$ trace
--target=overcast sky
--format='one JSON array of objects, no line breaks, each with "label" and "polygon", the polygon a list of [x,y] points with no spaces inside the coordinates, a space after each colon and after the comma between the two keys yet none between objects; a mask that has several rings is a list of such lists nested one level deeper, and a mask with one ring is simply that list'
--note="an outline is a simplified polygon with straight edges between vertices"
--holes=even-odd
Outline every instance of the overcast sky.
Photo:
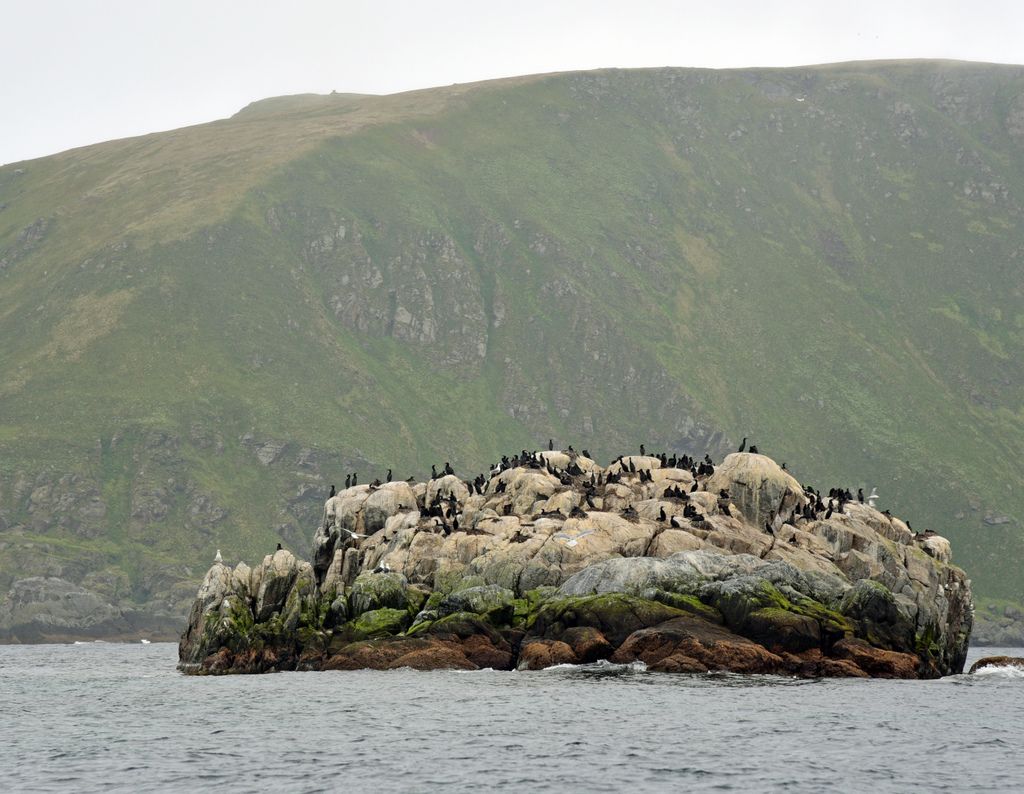
[{"label": "overcast sky", "polygon": [[677,66],[727,67],[807,64],[862,59],[926,57],[1024,64],[1024,0],[793,0],[603,1],[372,0],[312,0],[224,2],[211,0],[0,0],[0,114],[0,163],[19,161],[90,143],[227,117],[254,99],[305,92],[384,93],[519,74],[604,67]]}]

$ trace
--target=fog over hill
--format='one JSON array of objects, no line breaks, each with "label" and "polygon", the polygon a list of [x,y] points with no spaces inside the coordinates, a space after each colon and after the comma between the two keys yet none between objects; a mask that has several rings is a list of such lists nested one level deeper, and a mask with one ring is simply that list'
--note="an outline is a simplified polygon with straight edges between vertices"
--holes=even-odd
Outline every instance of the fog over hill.
[{"label": "fog over hill", "polygon": [[750,70],[614,70],[534,76],[385,96],[305,95],[257,101],[228,120],[77,149],[0,168],[0,593],[0,635],[30,614],[56,614],[52,637],[108,604],[107,627],[177,627],[217,548],[229,559],[258,559],[279,541],[301,554],[308,548],[330,486],[355,469],[363,483],[391,468],[400,479],[448,461],[468,479],[505,454],[555,441],[601,458],[635,447],[718,457],[747,436],[806,484],[879,490],[882,506],[951,538],[955,557],[982,596],[1023,599],[1024,451],[1024,67],[913,60]]}]

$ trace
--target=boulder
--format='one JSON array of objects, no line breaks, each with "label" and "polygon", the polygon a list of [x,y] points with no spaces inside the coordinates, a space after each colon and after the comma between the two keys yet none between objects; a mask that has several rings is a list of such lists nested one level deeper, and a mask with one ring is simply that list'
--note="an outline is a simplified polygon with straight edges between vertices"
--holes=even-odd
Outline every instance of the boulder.
[{"label": "boulder", "polygon": [[402,574],[394,572],[383,573],[363,572],[357,577],[352,587],[350,598],[350,613],[352,617],[357,617],[366,612],[386,608],[401,610],[408,610],[411,604],[408,592],[408,581]]},{"label": "boulder", "polygon": [[774,522],[777,518],[779,524],[791,517],[795,508],[804,504],[806,500],[801,484],[768,456],[750,453],[732,453],[725,458],[705,484],[704,489],[716,495],[722,488],[729,493],[731,502],[735,505],[753,528],[760,529],[768,522]]},{"label": "boulder", "polygon": [[980,659],[971,666],[969,673],[973,674],[980,670],[985,668],[1004,667],[1015,668],[1020,670],[1022,675],[1024,675],[1024,658],[1008,656],[991,656]]}]

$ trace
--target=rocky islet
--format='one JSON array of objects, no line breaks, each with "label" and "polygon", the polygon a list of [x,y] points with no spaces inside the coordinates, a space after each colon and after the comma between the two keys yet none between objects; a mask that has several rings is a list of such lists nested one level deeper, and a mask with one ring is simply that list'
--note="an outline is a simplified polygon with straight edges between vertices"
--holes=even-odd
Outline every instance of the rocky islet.
[{"label": "rocky islet", "polygon": [[815,676],[927,678],[962,672],[973,618],[970,582],[951,562],[949,543],[939,535],[914,535],[903,521],[854,500],[824,516],[804,517],[809,492],[767,455],[734,452],[715,468],[699,474],[657,456],[625,456],[605,467],[575,452],[549,451],[530,454],[485,480],[469,483],[452,474],[421,482],[391,482],[350,487],[327,500],[308,563],[281,549],[256,566],[215,564],[203,579],[179,647],[180,667],[186,673],[253,673],[292,669],[537,669],[563,663],[643,661],[650,669],[674,672],[725,671]]}]

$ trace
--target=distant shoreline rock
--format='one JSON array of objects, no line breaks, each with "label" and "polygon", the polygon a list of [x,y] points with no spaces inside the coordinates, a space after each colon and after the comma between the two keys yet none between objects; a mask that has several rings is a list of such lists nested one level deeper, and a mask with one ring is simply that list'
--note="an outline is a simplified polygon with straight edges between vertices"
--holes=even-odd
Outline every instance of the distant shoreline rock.
[{"label": "distant shoreline rock", "polygon": [[735,452],[716,467],[652,456],[626,456],[605,467],[572,451],[521,454],[485,481],[465,482],[452,474],[421,483],[384,483],[351,487],[327,500],[308,563],[281,549],[256,566],[214,564],[201,585],[179,646],[180,670],[193,674],[252,673],[292,669],[537,669],[563,663],[644,661],[651,669],[672,672],[730,671],[804,676],[928,678],[962,672],[972,623],[972,594],[964,572],[950,563],[949,542],[933,533],[916,537],[903,522],[858,501],[834,500],[831,511],[814,511],[815,497],[767,456]]}]

